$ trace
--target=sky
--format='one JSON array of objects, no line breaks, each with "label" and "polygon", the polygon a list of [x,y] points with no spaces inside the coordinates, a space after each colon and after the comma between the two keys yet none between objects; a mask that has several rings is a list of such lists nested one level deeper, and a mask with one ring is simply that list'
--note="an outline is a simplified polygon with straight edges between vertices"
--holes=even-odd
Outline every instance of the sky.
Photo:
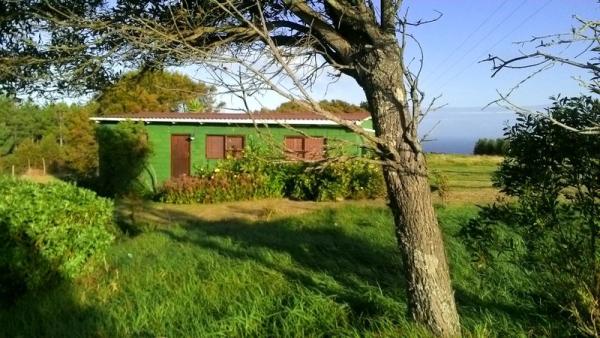
[{"label": "sky", "polygon": [[[574,15],[584,18],[596,18],[600,16],[600,5],[594,0],[405,0],[404,7],[413,21],[435,17],[439,11],[444,15],[436,22],[412,28],[412,32],[422,45],[424,53],[424,66],[421,79],[421,87],[429,98],[442,95],[438,102],[447,106],[431,114],[422,122],[421,135],[428,134],[430,141],[425,143],[425,149],[431,151],[468,153],[477,139],[484,137],[501,137],[504,127],[514,121],[514,114],[492,107],[482,110],[488,103],[499,98],[497,91],[505,93],[531,74],[532,70],[512,70],[502,71],[492,78],[491,64],[481,61],[491,54],[506,58],[518,56],[522,52],[532,52],[535,45],[520,45],[515,42],[530,40],[534,36],[541,36],[558,33],[567,33],[575,24]],[[587,93],[573,77],[580,76],[585,79],[588,74],[567,66],[555,66],[525,82],[511,96],[514,104],[539,109],[551,103],[549,97],[559,94],[570,96]],[[366,100],[363,91],[351,78],[343,76],[334,83],[323,75],[312,88],[312,96],[317,99],[340,99],[357,104]],[[254,108],[261,106],[272,108],[286,100],[273,93],[266,93],[253,99]],[[241,107],[241,103],[228,96],[219,97],[232,109]],[[560,55],[574,55],[580,51],[572,47],[566,50],[555,50]],[[406,60],[410,60],[417,52],[414,47],[406,51]]]},{"label": "sky", "polygon": [[[533,36],[567,32],[574,25],[573,14],[585,18],[597,18],[600,13],[600,5],[594,0],[419,0],[405,0],[404,10],[409,9],[409,18],[433,18],[438,10],[444,15],[437,22],[413,28],[413,32],[423,46],[425,58],[421,87],[429,98],[442,95],[440,102],[451,108],[466,108],[462,110],[479,110],[488,103],[498,98],[496,90],[507,92],[532,71],[503,71],[491,79],[491,63],[479,63],[490,54],[508,58],[519,55],[519,51],[530,51],[534,48],[522,48],[514,42],[528,40]],[[550,96],[560,93],[564,95],[576,95],[584,91],[572,77],[580,73],[571,67],[557,66],[526,82],[512,97],[522,106],[546,106]],[[335,83],[331,83],[324,75],[311,90],[317,99],[341,99],[355,103],[365,101],[364,92],[351,78],[344,76]],[[272,108],[284,100],[276,95],[268,94],[259,98],[262,105]],[[415,48],[407,51],[408,59],[416,52]],[[235,106],[240,103],[229,100],[228,105]]]},{"label": "sky", "polygon": [[[404,0],[403,10],[407,10],[413,21],[435,17],[439,11],[443,15],[437,22],[412,28],[412,32],[422,45],[425,59],[421,80],[421,87],[429,98],[440,96],[438,103],[447,105],[440,110],[430,114],[422,123],[421,134],[429,134],[430,141],[424,147],[430,151],[469,152],[477,138],[502,136],[502,128],[514,120],[514,114],[491,107],[482,112],[482,108],[499,97],[497,91],[505,93],[530,74],[531,70],[505,70],[492,78],[491,64],[481,61],[491,54],[506,58],[517,56],[522,52],[532,52],[535,45],[520,45],[515,42],[528,40],[535,36],[569,32],[576,23],[573,16],[590,19],[600,17],[600,4],[595,0]],[[513,102],[521,106],[540,108],[550,105],[550,97],[559,94],[569,96],[587,93],[573,77],[580,76],[585,79],[588,75],[570,66],[556,66],[527,81],[511,96]],[[339,99],[358,104],[366,100],[362,89],[349,77],[343,76],[334,83],[324,75],[312,86],[312,96],[316,99]],[[256,94],[249,102],[252,109],[273,108],[287,100],[273,93]],[[224,102],[230,111],[244,105],[230,95],[221,95],[217,99]],[[183,68],[178,69],[198,80],[207,80],[207,75],[192,68]],[[574,46],[565,50],[561,49],[554,52],[564,56],[577,54],[579,50]],[[417,53],[413,45],[406,52],[406,61]]]}]

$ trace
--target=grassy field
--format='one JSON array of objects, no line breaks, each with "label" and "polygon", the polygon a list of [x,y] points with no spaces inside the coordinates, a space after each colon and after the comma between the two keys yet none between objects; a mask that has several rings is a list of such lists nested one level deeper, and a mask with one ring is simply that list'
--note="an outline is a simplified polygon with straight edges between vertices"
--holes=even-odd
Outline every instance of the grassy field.
[{"label": "grassy field", "polygon": [[[176,218],[178,225],[147,224],[137,236],[121,239],[106,257],[97,260],[89,272],[74,282],[65,283],[46,293],[28,296],[13,308],[0,311],[0,335],[7,337],[130,336],[157,337],[196,336],[400,336],[408,337],[427,336],[427,332],[407,319],[405,291],[400,259],[395,243],[390,213],[383,207],[362,207],[352,204],[306,212],[300,217],[276,217],[270,221],[254,221],[239,219],[207,220],[191,214],[164,215],[157,209],[154,216],[170,223]],[[524,298],[513,275],[503,287],[481,280],[472,267],[469,256],[455,234],[461,225],[476,213],[476,208],[462,206],[439,209],[438,213],[445,232],[456,293],[465,333],[471,336],[547,335],[558,332],[561,324],[550,317],[534,315],[535,303]]]},{"label": "grassy field", "polygon": [[[156,203],[120,203],[119,213],[120,225],[129,230],[104,257],[98,257],[82,277],[41,293],[28,295],[11,308],[0,309],[0,337],[163,337],[224,336],[273,337],[277,336],[426,337],[428,332],[408,319],[404,281],[390,214],[382,201],[358,201],[334,203],[321,203],[269,200],[211,205],[170,206]],[[528,277],[509,267],[492,280],[483,278],[476,269],[456,232],[478,212],[472,200],[456,199],[437,209],[446,240],[456,295],[465,337],[563,335],[565,325],[555,314],[538,311],[534,297],[528,296]],[[452,191],[461,192],[491,189],[489,175],[498,160],[494,158],[445,158],[441,154],[428,158],[432,167],[448,175]]]},{"label": "grassy field", "polygon": [[[430,172],[434,173],[437,172],[445,176],[448,180],[448,190],[447,202],[454,205],[459,204],[466,205],[490,203],[494,201],[498,196],[498,190],[492,187],[491,176],[503,158],[496,156],[447,155],[445,154],[429,154],[427,158],[429,166]],[[441,202],[439,197],[434,193],[434,201],[437,203]]]}]

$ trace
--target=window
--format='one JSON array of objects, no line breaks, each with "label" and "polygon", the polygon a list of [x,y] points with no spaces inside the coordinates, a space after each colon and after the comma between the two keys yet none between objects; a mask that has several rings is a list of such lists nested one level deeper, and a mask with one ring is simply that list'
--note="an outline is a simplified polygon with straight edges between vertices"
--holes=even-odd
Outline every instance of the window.
[{"label": "window", "polygon": [[290,159],[320,160],[324,158],[325,148],[325,138],[321,137],[307,137],[287,136],[284,141],[286,156]]},{"label": "window", "polygon": [[233,156],[231,157],[237,158],[241,157],[244,147],[244,137],[236,135],[208,135],[206,138],[206,159],[224,159],[228,156]]}]

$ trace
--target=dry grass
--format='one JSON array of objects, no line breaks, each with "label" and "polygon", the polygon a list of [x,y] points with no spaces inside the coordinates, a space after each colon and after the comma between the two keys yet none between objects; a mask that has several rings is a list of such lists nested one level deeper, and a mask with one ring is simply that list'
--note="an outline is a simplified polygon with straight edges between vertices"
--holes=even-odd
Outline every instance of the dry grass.
[{"label": "dry grass", "polygon": [[477,155],[446,154],[428,154],[427,157],[428,164],[432,167],[441,166],[455,165],[470,166],[495,166],[499,165],[503,161],[503,157],[499,156]]},{"label": "dry grass", "polygon": [[133,202],[129,200],[122,200],[117,203],[119,214],[126,219],[130,219],[134,211],[137,223],[173,223],[200,218],[207,221],[217,221],[225,219],[235,219],[247,221],[269,221],[284,217],[295,216],[316,211],[325,208],[336,208],[352,206],[361,207],[378,207],[385,206],[385,200],[372,200],[329,202],[295,201],[287,199],[267,199],[265,200],[232,202],[209,204],[174,204],[151,202]]},{"label": "dry grass", "polygon": [[27,172],[20,176],[19,177],[23,179],[38,183],[42,183],[43,184],[55,182],[60,181],[59,179],[54,176],[48,174],[44,174],[42,170],[34,169],[29,169]]}]

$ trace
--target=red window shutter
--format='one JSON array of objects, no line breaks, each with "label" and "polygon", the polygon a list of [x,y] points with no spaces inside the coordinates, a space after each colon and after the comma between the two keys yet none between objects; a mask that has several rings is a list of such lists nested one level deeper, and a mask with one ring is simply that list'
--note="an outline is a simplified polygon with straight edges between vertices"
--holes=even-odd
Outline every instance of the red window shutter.
[{"label": "red window shutter", "polygon": [[310,138],[305,138],[305,158],[309,160],[320,160],[324,158],[325,147],[325,139],[322,137],[312,137]]},{"label": "red window shutter", "polygon": [[206,136],[206,159],[225,159],[225,136]]},{"label": "red window shutter", "polygon": [[226,139],[226,148],[227,154],[232,156],[235,158],[240,158],[242,154],[242,152],[244,148],[244,137],[242,136],[227,136]]},{"label": "red window shutter", "polygon": [[304,137],[285,137],[285,151],[287,159],[299,159],[304,158]]}]

